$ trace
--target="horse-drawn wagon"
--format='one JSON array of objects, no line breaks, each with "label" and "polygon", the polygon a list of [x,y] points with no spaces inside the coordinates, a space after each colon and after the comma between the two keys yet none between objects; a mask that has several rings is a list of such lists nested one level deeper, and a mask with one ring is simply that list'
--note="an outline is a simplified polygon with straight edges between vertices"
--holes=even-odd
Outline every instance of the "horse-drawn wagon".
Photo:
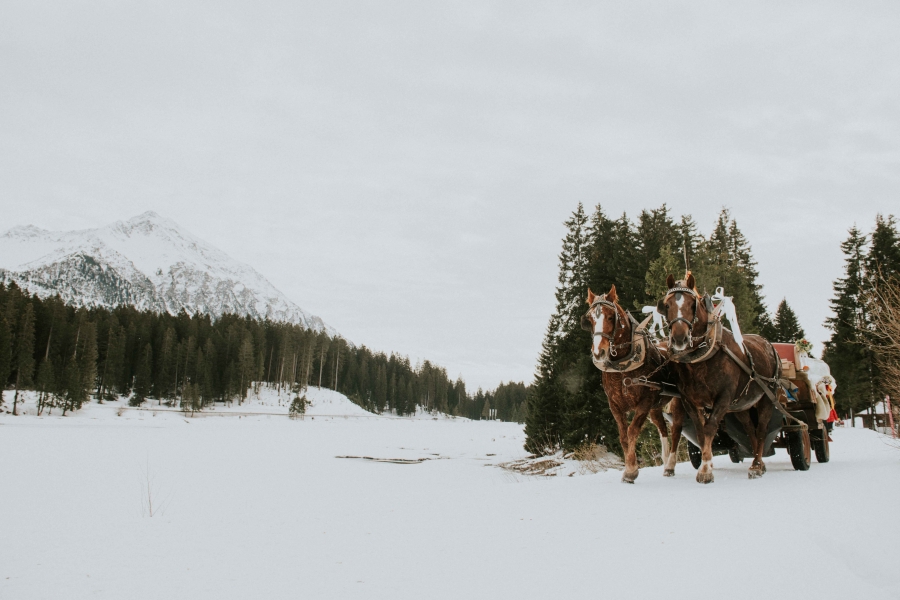
[{"label": "horse-drawn wagon", "polygon": [[[795,470],[809,470],[813,453],[818,463],[827,463],[830,458],[829,434],[826,421],[831,408],[830,401],[835,385],[827,364],[809,356],[792,343],[772,343],[781,360],[782,381],[791,384],[782,388],[776,397],[787,415],[778,410],[772,411],[767,428],[763,457],[774,456],[776,448],[784,448],[788,453]],[[746,458],[753,458],[752,444],[746,429],[733,412],[725,415],[712,443],[712,450],[717,453],[727,452],[732,462],[740,463]],[[681,434],[687,439],[689,458],[695,469],[701,467],[701,454],[695,426],[691,420],[685,420]],[[666,420],[671,424],[673,419],[671,413],[664,413]]]},{"label": "horse-drawn wagon", "polygon": [[[600,297],[588,291],[589,310],[582,319],[582,327],[592,333],[592,361],[604,374],[604,386],[619,429],[627,466],[622,480],[632,484],[637,476],[635,445],[637,434],[648,415],[661,432],[666,476],[674,475],[674,456],[681,434],[687,438],[691,464],[698,470],[697,482],[712,483],[712,454],[726,451],[734,463],[753,458],[748,477],[760,477],[767,471],[762,458],[772,456],[778,446],[787,449],[795,470],[809,470],[813,449],[819,462],[829,461],[829,441],[826,423],[834,403],[827,403],[835,384],[824,362],[811,357],[793,344],[772,343],[757,335],[741,335],[733,303],[720,287],[713,296],[698,293],[692,276],[689,272],[683,280],[667,279],[668,292],[656,307],[647,307],[644,312],[653,314],[640,324],[617,303],[615,287]],[[624,418],[629,411],[635,413],[630,424]],[[673,451],[666,457],[669,438]],[[667,402],[671,410],[665,412],[660,408]],[[672,426],[671,437],[665,421]]]}]

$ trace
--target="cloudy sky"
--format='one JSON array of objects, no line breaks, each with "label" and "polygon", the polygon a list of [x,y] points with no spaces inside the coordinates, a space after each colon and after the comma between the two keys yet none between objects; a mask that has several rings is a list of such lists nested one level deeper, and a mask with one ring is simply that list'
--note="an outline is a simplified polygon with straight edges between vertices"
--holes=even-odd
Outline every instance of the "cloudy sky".
[{"label": "cloudy sky", "polygon": [[475,387],[531,378],[552,304],[563,222],[579,202],[630,215],[667,203],[675,214],[691,213],[707,234],[720,207],[728,206],[752,245],[770,306],[787,297],[820,350],[832,281],[842,273],[840,242],[854,223],[869,231],[877,213],[900,213],[900,10],[895,2],[694,3],[570,2],[241,2],[188,0],[143,2],[53,2],[5,0],[0,10],[0,229],[28,223],[51,229],[88,228],[154,209],[263,273],[289,296],[359,344],[434,360]]}]

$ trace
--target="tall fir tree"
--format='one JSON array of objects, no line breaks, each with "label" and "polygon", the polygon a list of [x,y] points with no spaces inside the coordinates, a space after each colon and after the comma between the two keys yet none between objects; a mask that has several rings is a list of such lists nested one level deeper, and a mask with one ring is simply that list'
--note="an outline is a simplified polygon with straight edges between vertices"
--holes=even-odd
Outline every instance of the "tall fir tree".
[{"label": "tall fir tree", "polygon": [[[679,241],[680,233],[667,207],[664,203],[659,209],[644,210],[640,213],[636,230],[637,249],[633,276],[640,280],[640,288],[633,290],[623,289],[623,293],[630,293],[633,306],[637,308],[656,303],[658,296],[647,293],[647,277],[651,267],[662,258],[667,266],[673,266],[671,273],[677,273],[674,266],[678,264],[682,253]],[[664,283],[667,272],[661,276]],[[659,263],[654,267],[659,270]]]},{"label": "tall fir tree", "polygon": [[83,397],[86,401],[95,389],[97,378],[97,361],[98,357],[96,327],[94,323],[90,321],[86,321],[83,328],[83,333],[81,341],[81,350],[79,354],[79,368],[82,379]]},{"label": "tall fir tree", "polygon": [[556,308],[550,319],[543,343],[534,385],[534,392],[530,397],[526,422],[526,447],[529,451],[541,454],[554,451],[561,443],[561,421],[566,399],[566,391],[561,379],[566,375],[564,371],[564,360],[578,345],[574,334],[580,328],[580,318],[587,286],[588,255],[589,251],[586,232],[587,221],[582,204],[579,203],[575,212],[565,223],[567,229],[559,259],[558,285],[556,291]]},{"label": "tall fir tree", "polygon": [[871,236],[871,242],[865,260],[865,268],[870,279],[885,281],[895,278],[900,278],[900,237],[898,233],[896,220],[893,215],[884,216],[880,214],[876,216],[875,227]]},{"label": "tall fir tree", "polygon": [[2,391],[7,387],[12,370],[13,348],[13,342],[9,324],[4,314],[0,313],[0,406],[3,406],[3,400]]},{"label": "tall fir tree", "polygon": [[34,372],[34,351],[35,335],[34,308],[32,302],[27,302],[22,313],[20,328],[15,340],[16,345],[14,363],[16,375],[15,382],[15,388],[12,414],[16,416],[20,390],[31,386]]},{"label": "tall fir tree", "polygon": [[655,304],[652,300],[662,298],[667,290],[666,279],[670,273],[678,277],[681,270],[681,264],[676,254],[674,254],[670,245],[666,244],[659,249],[659,253],[655,260],[650,263],[645,276],[645,295],[647,304]]},{"label": "tall fir tree", "polygon": [[727,209],[722,209],[711,234],[701,245],[691,263],[691,267],[700,292],[713,294],[718,287],[722,287],[726,295],[733,298],[739,322],[743,333],[758,333],[765,322],[765,309],[761,293],[762,286],[757,283],[758,274],[749,244]]},{"label": "tall fir tree", "polygon": [[864,334],[869,326],[865,302],[865,271],[867,238],[855,225],[849,231],[849,237],[840,245],[845,257],[844,276],[834,282],[834,297],[830,302],[833,313],[826,321],[826,325],[832,332],[832,336],[825,344],[823,359],[829,364],[831,372],[838,384],[835,393],[836,408],[841,414],[854,413],[874,405],[876,388],[874,357]]},{"label": "tall fir tree", "polygon": [[[148,342],[142,347],[135,374],[133,391],[134,395],[131,402],[133,405],[138,406],[144,402],[150,394],[152,387],[152,371],[153,353],[151,344]],[[202,357],[202,350],[200,354]]]},{"label": "tall fir tree", "polygon": [[776,312],[773,324],[773,336],[770,341],[777,342],[787,342],[794,343],[804,338],[805,334],[800,324],[796,314],[784,298],[780,303]]}]

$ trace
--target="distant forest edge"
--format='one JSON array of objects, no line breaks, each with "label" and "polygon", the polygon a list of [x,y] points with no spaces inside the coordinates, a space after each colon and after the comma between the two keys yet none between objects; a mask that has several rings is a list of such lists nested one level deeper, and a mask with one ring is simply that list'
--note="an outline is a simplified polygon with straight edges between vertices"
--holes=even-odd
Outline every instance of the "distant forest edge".
[{"label": "distant forest edge", "polygon": [[[535,379],[529,394],[526,421],[526,448],[541,455],[562,449],[573,450],[585,444],[602,444],[619,451],[617,428],[602,387],[601,372],[591,363],[588,337],[580,328],[588,287],[598,294],[606,293],[614,283],[622,305],[628,310],[656,304],[664,293],[667,274],[681,276],[688,265],[694,274],[701,294],[723,286],[726,294],[733,297],[743,333],[759,333],[771,341],[795,342],[805,335],[786,299],[781,300],[773,317],[766,307],[750,245],[727,209],[722,209],[709,236],[702,235],[690,214],[675,218],[665,204],[655,210],[642,210],[634,222],[626,214],[614,219],[598,205],[592,215],[587,215],[581,203],[565,223],[567,231],[560,250],[556,306],[546,330]],[[834,283],[833,314],[825,324],[833,333],[822,353],[838,383],[836,394],[837,409],[842,416],[874,406],[890,388],[880,376],[878,340],[872,334],[879,308],[871,293],[879,281],[891,281],[900,274],[900,239],[894,217],[878,216],[870,237],[853,227],[842,247],[845,257],[845,275]],[[646,429],[642,442],[648,445],[659,442]]]},{"label": "distant forest edge", "polygon": [[226,314],[215,320],[206,315],[172,315],[131,308],[76,308],[65,304],[58,296],[43,299],[26,293],[13,283],[0,285],[0,381],[5,389],[15,389],[13,405],[3,408],[15,412],[19,390],[31,389],[39,393],[39,410],[57,408],[64,413],[78,409],[85,403],[127,395],[134,406],[150,399],[189,410],[200,410],[214,402],[242,402],[252,391],[252,385],[268,384],[299,394],[309,385],[338,390],[360,406],[375,413],[415,414],[417,408],[476,419],[486,418],[523,422],[527,390],[523,383],[502,384],[494,391],[469,393],[462,378],[452,381],[444,368],[427,361],[412,366],[408,358],[354,346],[341,339],[297,325]]}]

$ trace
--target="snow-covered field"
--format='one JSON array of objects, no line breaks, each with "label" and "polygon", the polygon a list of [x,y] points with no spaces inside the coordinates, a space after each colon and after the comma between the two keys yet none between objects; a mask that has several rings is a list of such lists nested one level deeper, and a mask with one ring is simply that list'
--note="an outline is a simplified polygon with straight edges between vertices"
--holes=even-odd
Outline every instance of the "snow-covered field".
[{"label": "snow-covered field", "polygon": [[[831,463],[795,473],[783,451],[769,460],[767,476],[748,481],[746,467],[716,457],[716,482],[709,486],[696,485],[690,464],[679,464],[675,479],[662,478],[661,469],[644,469],[634,486],[621,484],[619,471],[572,477],[526,477],[499,468],[496,464],[524,456],[521,425],[456,419],[398,418],[323,416],[349,410],[347,399],[323,393],[303,421],[285,418],[286,406],[261,398],[229,418],[188,418],[177,412],[91,405],[72,417],[0,414],[0,598],[211,598],[753,598],[898,598],[896,568],[900,530],[893,506],[900,493],[900,452],[885,437],[860,429],[837,429]],[[337,456],[429,459],[415,464],[385,463]]]}]

